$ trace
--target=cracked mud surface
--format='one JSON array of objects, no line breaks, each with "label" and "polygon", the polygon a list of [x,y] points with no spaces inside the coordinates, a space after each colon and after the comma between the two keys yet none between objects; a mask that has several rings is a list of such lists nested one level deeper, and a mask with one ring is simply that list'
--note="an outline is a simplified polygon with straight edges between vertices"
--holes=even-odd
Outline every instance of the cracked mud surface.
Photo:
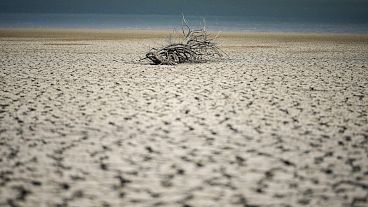
[{"label": "cracked mud surface", "polygon": [[134,61],[147,50],[147,45],[156,45],[154,40],[74,41],[67,42],[56,40],[32,39],[2,39],[0,58],[0,122],[0,206],[255,206],[367,206],[368,186],[368,42],[322,41],[272,41],[229,39],[223,41],[224,49],[232,59],[222,62],[168,66],[141,65]]}]

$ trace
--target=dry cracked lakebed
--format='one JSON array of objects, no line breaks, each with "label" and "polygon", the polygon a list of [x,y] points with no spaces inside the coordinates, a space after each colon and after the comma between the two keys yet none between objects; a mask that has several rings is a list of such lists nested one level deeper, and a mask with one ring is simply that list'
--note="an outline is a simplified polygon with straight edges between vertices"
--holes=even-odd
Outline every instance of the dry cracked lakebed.
[{"label": "dry cracked lakebed", "polygon": [[183,207],[242,206],[246,207],[265,206],[368,206],[368,54],[368,42],[316,39],[290,41],[286,39],[223,39],[222,43],[230,58],[223,61],[172,66],[153,66],[135,61],[150,47],[158,42],[154,39],[90,40],[67,41],[54,39],[20,38],[2,38],[0,42],[0,206],[60,207],[65,206],[178,206]]}]

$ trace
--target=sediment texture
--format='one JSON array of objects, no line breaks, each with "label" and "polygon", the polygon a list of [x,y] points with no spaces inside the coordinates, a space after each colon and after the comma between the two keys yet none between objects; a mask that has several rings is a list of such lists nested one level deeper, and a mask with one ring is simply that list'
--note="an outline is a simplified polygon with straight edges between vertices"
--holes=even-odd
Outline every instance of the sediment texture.
[{"label": "sediment texture", "polygon": [[147,39],[141,40],[66,41],[53,39],[16,39],[2,38],[1,43],[0,64],[0,206],[238,206],[366,206],[368,193],[368,43],[360,42],[313,40],[304,41],[241,39],[226,39],[221,42],[230,58],[224,61],[195,64],[182,64],[175,66],[155,66],[137,62],[151,46],[155,46],[158,40]]}]

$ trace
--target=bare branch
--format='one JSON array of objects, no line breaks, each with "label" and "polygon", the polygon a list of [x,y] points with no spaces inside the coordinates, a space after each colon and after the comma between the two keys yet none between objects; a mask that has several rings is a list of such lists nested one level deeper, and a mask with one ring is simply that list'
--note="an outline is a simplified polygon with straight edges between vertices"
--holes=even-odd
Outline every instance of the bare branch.
[{"label": "bare branch", "polygon": [[[212,58],[221,57],[225,54],[216,44],[209,36],[206,30],[206,24],[204,18],[203,21],[202,29],[192,30],[189,26],[187,21],[183,14],[182,19],[182,25],[183,39],[182,43],[172,43],[170,40],[170,44],[164,47],[156,49],[157,48],[152,48],[146,55],[145,59],[149,59],[153,64],[162,65],[162,64],[169,65],[174,65],[179,63],[190,62],[202,62]],[[185,31],[187,28],[187,32]],[[170,38],[171,41],[171,35]]]}]

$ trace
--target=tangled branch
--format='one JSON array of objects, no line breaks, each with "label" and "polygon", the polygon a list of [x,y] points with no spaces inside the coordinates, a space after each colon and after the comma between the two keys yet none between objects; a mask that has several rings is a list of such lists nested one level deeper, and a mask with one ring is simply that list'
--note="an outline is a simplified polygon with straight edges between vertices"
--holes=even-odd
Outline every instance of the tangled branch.
[{"label": "tangled branch", "polygon": [[149,59],[153,64],[160,65],[173,65],[181,63],[190,62],[203,62],[209,59],[213,59],[221,57],[226,54],[219,49],[214,41],[216,38],[211,38],[207,32],[205,22],[202,29],[196,30],[192,30],[189,26],[184,16],[182,18],[182,27],[183,39],[181,43],[170,44],[164,47],[156,49],[157,48],[152,48],[146,55],[145,59]]}]

